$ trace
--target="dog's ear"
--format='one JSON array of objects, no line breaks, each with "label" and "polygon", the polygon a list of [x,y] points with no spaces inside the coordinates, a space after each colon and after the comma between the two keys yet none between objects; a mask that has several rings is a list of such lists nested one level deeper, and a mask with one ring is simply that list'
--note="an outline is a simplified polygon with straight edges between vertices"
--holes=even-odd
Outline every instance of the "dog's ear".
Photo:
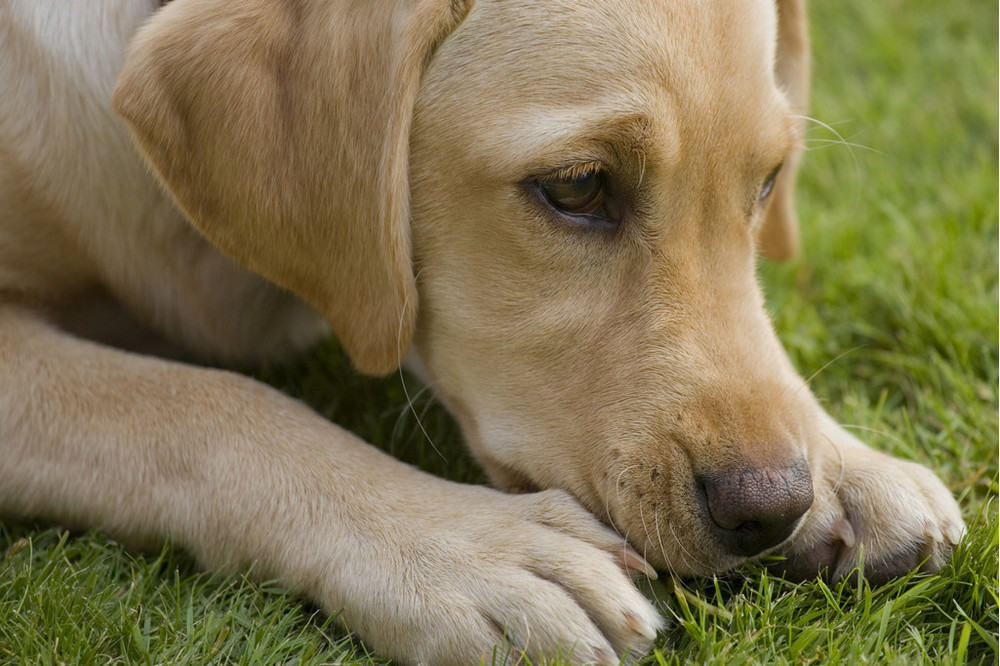
[{"label": "dog's ear", "polygon": [[[809,89],[810,52],[805,0],[777,0],[778,20],[778,36],[775,69],[776,76],[795,112],[801,116],[807,113]],[[798,223],[794,204],[794,186],[801,150],[787,158],[777,180],[758,238],[758,246],[765,257],[774,260],[784,260],[793,257],[797,253],[799,245]]]},{"label": "dog's ear", "polygon": [[439,43],[464,19],[471,0],[367,0],[363,2],[333,2],[318,0],[175,0],[159,12],[134,38],[113,96],[114,108],[127,122],[141,151],[176,202],[197,229],[220,249],[250,269],[300,296],[327,317],[355,365],[364,372],[379,374],[395,369],[408,348],[417,306],[409,237],[408,146],[412,111],[423,68]]}]

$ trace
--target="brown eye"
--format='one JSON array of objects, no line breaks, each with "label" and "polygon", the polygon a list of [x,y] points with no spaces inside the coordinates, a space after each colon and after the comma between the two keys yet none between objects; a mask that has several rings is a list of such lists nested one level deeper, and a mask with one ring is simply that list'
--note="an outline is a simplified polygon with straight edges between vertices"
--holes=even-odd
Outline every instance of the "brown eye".
[{"label": "brown eye", "polygon": [[559,211],[569,215],[579,216],[600,214],[605,198],[605,180],[603,172],[598,170],[592,170],[569,179],[562,179],[544,180],[539,182],[539,187],[547,202]]},{"label": "brown eye", "polygon": [[780,163],[771,173],[765,182],[761,190],[759,197],[759,202],[763,203],[768,197],[772,193],[777,177],[780,172],[782,166]]}]

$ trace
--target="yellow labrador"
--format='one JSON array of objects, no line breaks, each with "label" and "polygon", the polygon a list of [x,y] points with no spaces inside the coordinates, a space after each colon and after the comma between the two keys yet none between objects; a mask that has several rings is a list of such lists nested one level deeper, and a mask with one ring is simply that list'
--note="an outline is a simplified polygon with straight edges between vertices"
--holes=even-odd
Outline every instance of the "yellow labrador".
[{"label": "yellow labrador", "polygon": [[[504,640],[535,658],[561,650],[575,661],[607,663],[646,651],[662,622],[625,573],[655,567],[689,575],[723,571],[763,552],[782,552],[797,575],[846,574],[864,549],[867,572],[877,578],[942,566],[964,529],[957,503],[930,470],[871,450],[833,423],[795,373],[768,323],[755,277],[755,250],[782,257],[796,248],[791,189],[807,86],[807,42],[802,0],[705,0],[676,2],[464,0],[176,0],[161,9],[154,0],[3,0],[0,14],[0,514],[97,527],[135,544],[172,538],[209,567],[228,570],[255,561],[258,575],[279,578],[336,613],[379,652],[408,662],[471,663]],[[301,350],[332,329],[360,371],[386,374],[406,359],[449,408],[498,490],[455,484],[401,464],[270,388],[245,377],[163,358],[173,348],[204,359],[268,359]]]}]

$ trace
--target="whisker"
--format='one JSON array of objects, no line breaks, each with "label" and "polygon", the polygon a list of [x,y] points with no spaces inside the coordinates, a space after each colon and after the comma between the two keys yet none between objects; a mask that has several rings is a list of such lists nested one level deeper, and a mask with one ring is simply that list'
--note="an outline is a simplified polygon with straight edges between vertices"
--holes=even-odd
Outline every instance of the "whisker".
[{"label": "whisker", "polygon": [[[639,498],[639,505],[640,517],[646,537],[643,541],[642,554],[643,559],[647,559],[648,549],[651,539],[644,518],[642,504],[642,500]],[[623,537],[623,548],[629,547],[629,536],[628,531],[623,535],[621,531],[617,528],[611,515],[609,502],[605,500],[605,508],[609,523],[619,536]],[[617,476],[615,486],[616,498],[621,505],[620,485],[622,476],[631,469],[640,465],[631,465],[622,469]],[[670,569],[669,560],[665,559],[668,565],[668,569]]]},{"label": "whisker", "polygon": [[838,142],[848,147],[858,145],[848,141],[845,138],[840,132],[831,125],[825,122],[807,115],[795,115],[794,117],[798,119],[813,123],[828,131],[836,137]]},{"label": "whisker", "polygon": [[844,351],[825,363],[808,377],[805,381],[807,385],[817,376],[833,364],[851,353],[855,352],[865,347],[865,345],[860,345]]},{"label": "whisker", "polygon": [[842,352],[822,365],[800,384],[793,388],[789,384],[784,384],[780,390],[783,397],[787,395],[794,400],[804,391],[808,391],[809,385],[815,378],[832,365],[848,355],[866,347],[865,345],[859,345]]},{"label": "whisker", "polygon": [[657,539],[662,557],[663,557],[668,573],[672,576],[676,576],[676,570],[666,552],[658,522],[659,512],[654,512],[654,528],[656,532]]},{"label": "whisker", "polygon": [[621,470],[616,478],[615,488],[616,494],[616,498],[620,500],[620,485],[622,476],[631,469],[640,466],[635,464],[626,467]]},{"label": "whisker", "polygon": [[624,533],[623,533],[616,523],[610,512],[610,504],[607,498],[605,501],[605,511],[607,518],[607,523],[612,530],[622,539],[623,550],[629,547],[629,534],[627,528]]},{"label": "whisker", "polygon": [[[408,406],[404,405],[395,405],[385,409],[382,413],[382,415],[387,417],[393,413],[397,413],[397,425],[407,413],[409,410]],[[430,391],[430,387],[425,385],[413,395],[413,402],[415,403],[423,398],[424,394]],[[427,404],[433,404],[433,399],[428,399]],[[395,437],[395,428],[393,434]]]},{"label": "whisker", "polygon": [[[398,359],[398,374],[408,406],[414,417],[419,428],[435,453],[440,457],[443,462],[447,463],[448,461],[430,436],[414,406],[414,401],[411,396],[405,381],[402,363],[403,359]],[[407,307],[409,298],[408,295],[400,314],[397,332],[397,348],[402,348],[402,335],[403,321]],[[415,278],[420,276],[418,272]]]},{"label": "whisker", "polygon": [[807,150],[814,150],[808,146],[813,143],[820,144],[825,144],[815,149],[827,148],[833,146],[841,145],[851,148],[855,148],[868,151],[880,155],[884,155],[884,152],[866,145],[842,140],[820,139],[806,139]]},{"label": "whisker", "polygon": [[839,423],[840,426],[849,430],[856,430],[870,433],[884,437],[897,444],[906,447],[906,441],[886,430],[871,427],[857,424],[851,424]]},{"label": "whisker", "polygon": [[838,142],[846,147],[851,158],[855,178],[861,183],[861,168],[854,149],[854,144],[846,140],[844,136],[837,130],[829,124],[812,117],[805,115],[797,115],[793,117],[812,123],[818,126],[825,129],[835,136]]},{"label": "whisker", "polygon": [[404,379],[402,369],[400,369],[399,374],[400,380],[408,406],[413,415],[418,426],[424,437],[434,451],[446,464],[449,460],[443,454],[430,436],[414,406],[413,401],[410,395]]},{"label": "whisker", "polygon": [[[638,465],[631,465],[622,469],[616,478],[615,489],[616,498],[621,505],[620,485],[622,476],[632,468],[638,467]],[[617,528],[614,527],[615,523],[610,511],[610,503],[606,498],[605,503],[605,508],[608,519],[608,523],[618,532]]]},{"label": "whisker", "polygon": [[637,148],[634,151],[639,159],[640,163],[640,169],[637,183],[636,184],[637,188],[642,185],[644,178],[646,166],[646,157],[645,152]]},{"label": "whisker", "polygon": [[[643,508],[643,502],[639,498],[639,507],[640,517],[645,534],[645,538],[643,544],[643,558],[648,561],[647,554],[652,543],[652,539],[645,522]],[[671,576],[674,576],[674,569],[670,560],[663,550],[661,540],[660,547],[667,573]],[[648,579],[644,579],[650,594],[654,599],[658,597],[657,592],[652,580]],[[654,510],[654,519],[658,515]],[[658,527],[657,529],[657,536],[659,539]]]},{"label": "whisker", "polygon": [[694,570],[687,558],[690,557],[692,561],[697,561],[686,548],[677,535],[674,529],[673,524],[668,522],[667,524],[674,539],[680,549],[685,564],[689,569]]},{"label": "whisker", "polygon": [[[615,526],[615,522],[613,517],[610,511],[610,504],[609,499],[605,498],[605,512],[607,519],[607,523],[614,528]],[[619,530],[615,529],[616,533]]]},{"label": "whisker", "polygon": [[[652,541],[651,536],[648,529],[644,516],[643,507],[643,503],[640,497],[638,501],[641,524],[642,524],[645,537],[644,544]],[[645,544],[644,546],[644,552],[645,550]]]},{"label": "whisker", "polygon": [[[436,403],[436,400],[432,393],[425,402],[424,406],[421,411],[420,416],[422,420],[426,417],[427,413]],[[414,399],[419,399],[423,393],[429,392],[429,387],[424,387],[421,391]]]},{"label": "whisker", "polygon": [[845,475],[845,470],[846,466],[843,453],[830,437],[823,432],[822,435],[836,452],[839,459],[839,470],[837,479],[833,485],[832,490],[835,495],[839,490]]}]

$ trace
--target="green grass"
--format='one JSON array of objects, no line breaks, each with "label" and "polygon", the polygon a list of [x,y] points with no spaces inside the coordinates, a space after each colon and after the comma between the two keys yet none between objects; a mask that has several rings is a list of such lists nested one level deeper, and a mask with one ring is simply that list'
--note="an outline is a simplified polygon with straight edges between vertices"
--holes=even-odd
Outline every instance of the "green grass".
[{"label": "green grass", "polygon": [[[670,583],[649,588],[670,624],[647,664],[716,663],[998,663],[998,411],[997,10],[994,2],[812,2],[815,59],[812,115],[834,127],[854,148],[828,142],[837,138],[817,125],[812,131],[798,195],[805,257],[788,265],[761,267],[777,329],[800,370],[806,377],[823,368],[810,382],[829,410],[875,446],[932,466],[959,497],[971,531],[940,576],[915,575],[877,589],[849,582],[832,588],[816,581],[795,586],[754,567],[716,579],[685,581],[681,592]],[[98,534],[67,535],[53,528],[0,523],[0,662],[32,664],[147,663],[379,663],[331,619],[273,585],[200,574],[185,555],[168,547],[158,555],[134,555]],[[433,451],[417,428],[398,380],[374,381],[354,377],[334,346],[329,344],[293,366],[268,373],[267,379],[378,445],[439,474],[477,482],[483,477],[463,452],[455,425],[422,395],[416,404],[443,457]]]}]

